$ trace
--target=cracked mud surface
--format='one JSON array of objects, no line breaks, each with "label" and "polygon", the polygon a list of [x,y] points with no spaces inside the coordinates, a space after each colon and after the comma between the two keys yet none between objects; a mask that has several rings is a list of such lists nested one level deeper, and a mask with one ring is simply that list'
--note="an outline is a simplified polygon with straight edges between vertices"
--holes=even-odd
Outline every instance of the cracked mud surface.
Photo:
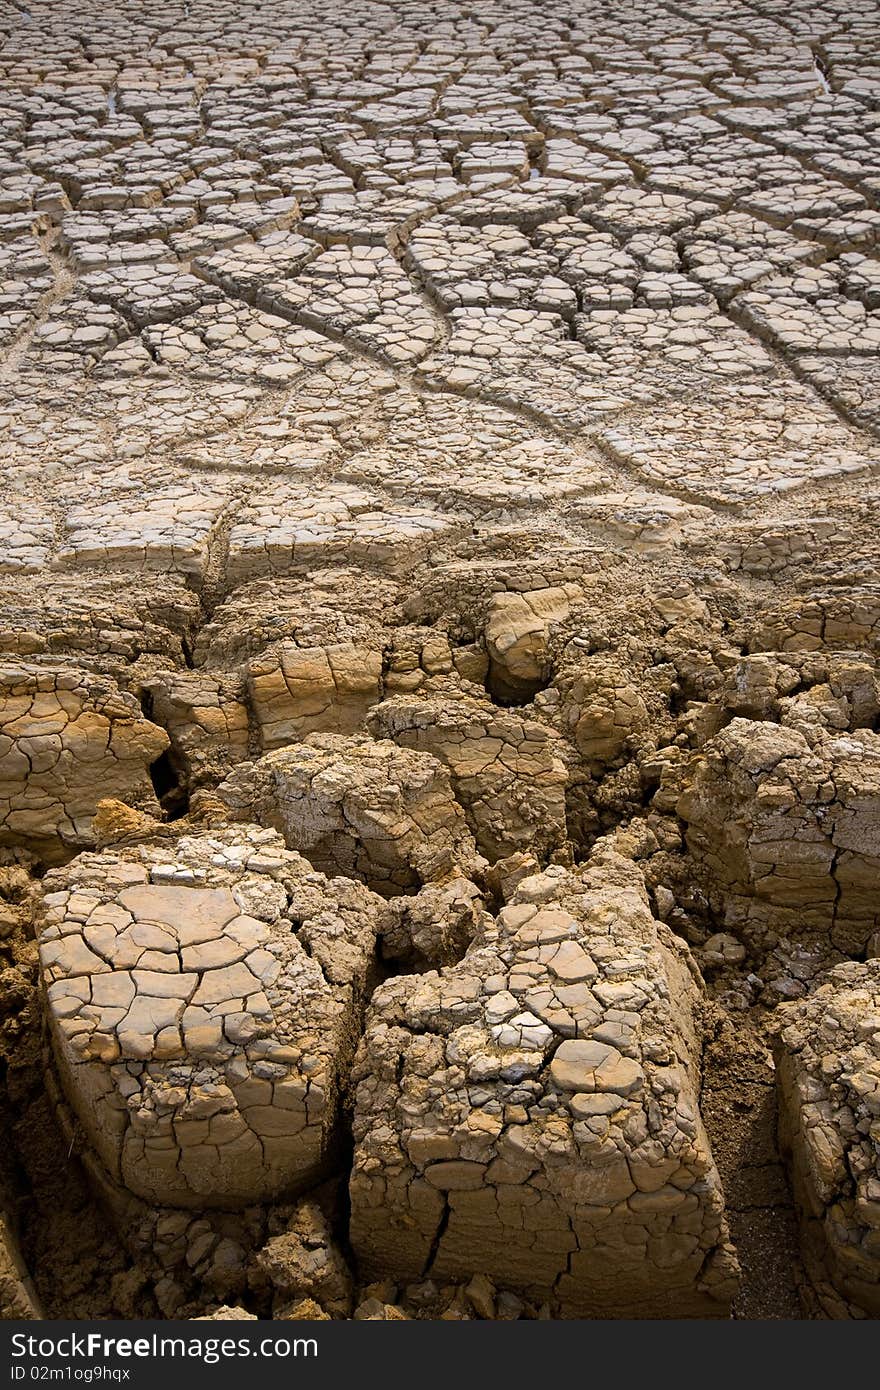
[{"label": "cracked mud surface", "polygon": [[67,5],[0,2],[0,962],[0,1314],[6,1317],[547,1318],[572,1317],[866,1318],[880,1313],[880,572],[875,495],[880,449],[880,23],[874,3],[687,3],[467,6],[305,0]]}]

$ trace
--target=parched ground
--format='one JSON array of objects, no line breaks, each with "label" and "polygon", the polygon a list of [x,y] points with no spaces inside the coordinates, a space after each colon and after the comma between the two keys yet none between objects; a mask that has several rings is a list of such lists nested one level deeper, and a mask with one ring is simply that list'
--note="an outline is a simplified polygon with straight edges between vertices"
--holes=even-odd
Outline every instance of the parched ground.
[{"label": "parched ground", "polygon": [[880,579],[876,492],[880,441],[880,20],[874,0],[537,4],[204,0],[167,4],[0,0],[0,1105],[0,1310],[4,1316],[375,1318],[661,1317],[864,1318],[880,1314]]}]

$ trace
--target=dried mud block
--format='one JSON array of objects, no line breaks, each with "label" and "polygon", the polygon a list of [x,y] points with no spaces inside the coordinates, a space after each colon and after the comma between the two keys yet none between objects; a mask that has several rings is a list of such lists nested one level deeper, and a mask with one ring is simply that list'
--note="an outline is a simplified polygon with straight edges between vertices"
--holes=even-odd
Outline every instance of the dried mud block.
[{"label": "dried mud block", "polygon": [[704,866],[728,927],[760,949],[769,932],[828,932],[832,944],[847,953],[861,952],[880,923],[880,905],[876,891],[880,866],[880,736],[864,728],[839,736],[817,728],[809,742],[802,732],[769,723],[736,719],[692,759],[677,810],[687,826],[686,838],[692,856]]},{"label": "dried mud block", "polygon": [[485,628],[485,637],[490,659],[489,684],[494,696],[503,703],[524,703],[548,683],[551,673],[549,640],[552,625],[562,622],[568,616],[573,599],[580,596],[580,590],[575,584],[520,593],[503,592],[493,595],[489,604]]},{"label": "dried mud block", "polygon": [[316,492],[283,482],[261,491],[259,497],[243,509],[231,530],[228,575],[235,584],[263,575],[277,575],[339,561],[367,563],[392,573],[409,568],[441,541],[447,541],[454,527],[449,517],[432,509],[387,504],[375,492],[328,484]]},{"label": "dried mud block", "polygon": [[379,917],[379,932],[383,959],[396,961],[419,970],[455,963],[460,960],[483,923],[484,915],[483,895],[472,881],[455,874],[440,883],[428,883],[414,895],[401,895],[389,900]]},{"label": "dried mud block", "polygon": [[752,577],[765,578],[796,569],[811,562],[836,535],[838,529],[830,518],[818,516],[805,519],[796,518],[784,525],[763,521],[746,523],[728,531],[723,537],[713,537],[711,547],[703,540],[693,550],[703,556],[710,552],[720,559],[728,570]]},{"label": "dried mud block", "polygon": [[236,827],[125,853],[87,854],[46,876],[40,957],[50,1035],[63,1090],[104,1170],[138,1197],[167,1206],[240,1206],[301,1189],[322,1176],[333,1144],[339,1092],[356,1044],[362,993],[374,949],[378,900],[358,883],[327,880],[267,829]]},{"label": "dried mud block", "polygon": [[155,488],[151,479],[145,478],[137,495],[121,495],[105,500],[92,498],[71,509],[66,516],[67,542],[58,553],[56,567],[66,570],[102,565],[140,571],[174,572],[201,580],[208,564],[210,548],[228,501],[227,491],[199,483],[175,482]]},{"label": "dried mud block", "polygon": [[294,279],[273,282],[265,295],[274,309],[296,315],[299,323],[359,347],[396,367],[415,362],[432,347],[437,330],[432,316],[400,264],[383,246],[330,246]]},{"label": "dried mud block", "polygon": [[0,574],[39,572],[47,566],[55,541],[55,526],[52,516],[42,507],[24,503],[16,507],[0,507]]},{"label": "dried mud block", "polygon": [[248,693],[258,726],[262,748],[267,751],[301,739],[313,732],[351,733],[360,727],[368,708],[382,697],[382,651],[349,643],[342,643],[321,647],[299,647],[291,643],[282,643],[272,650],[250,661],[247,666]]},{"label": "dried mud block", "polygon": [[539,722],[467,697],[445,699],[400,696],[384,701],[367,717],[367,726],[377,737],[390,739],[402,746],[428,752],[448,766],[456,797],[463,807],[479,849],[491,862],[523,849],[542,857],[563,846],[566,838],[565,807],[566,769],[558,750],[555,732]]},{"label": "dried mud block", "polygon": [[37,655],[77,661],[84,657],[121,677],[144,655],[159,658],[164,666],[184,667],[185,645],[192,639],[202,617],[199,601],[178,576],[116,574],[112,576],[87,572],[75,579],[45,572],[38,577],[5,578],[0,585],[0,648],[10,660],[27,659]]},{"label": "dried mud block", "polygon": [[774,1047],[779,1095],[780,1141],[789,1158],[794,1194],[800,1211],[803,1248],[808,1267],[821,1288],[826,1279],[843,1299],[871,1317],[880,1317],[880,961],[873,959],[864,963],[850,962],[832,968],[807,998],[779,1007]]},{"label": "dried mud block", "polygon": [[387,640],[387,625],[401,621],[397,603],[401,587],[392,579],[354,568],[312,569],[307,577],[285,576],[257,579],[237,586],[213,612],[209,621],[201,625],[192,648],[195,667],[226,668],[271,650],[270,655],[288,655],[296,661],[296,649],[346,649],[353,645],[355,662],[375,650],[381,653]]},{"label": "dried mud block", "polygon": [[390,980],[374,993],[355,1067],[354,1162],[351,1183],[351,1240],[363,1278],[466,1280],[479,1270],[503,1288],[520,1290],[565,1316],[726,1316],[736,1286],[737,1264],[728,1240],[721,1187],[697,1107],[699,1049],[692,1022],[698,991],[687,948],[651,916],[640,874],[632,863],[605,849],[579,872],[554,867],[520,881],[510,903],[484,927],[460,963],[436,973]]},{"label": "dried mud block", "polygon": [[233,676],[216,676],[194,671],[162,671],[144,683],[143,689],[149,697],[151,713],[169,735],[172,761],[192,785],[199,785],[212,777],[223,776],[236,763],[247,757],[249,738],[248,712],[240,682]]},{"label": "dried mud block", "polygon": [[757,653],[742,657],[725,670],[718,692],[719,701],[731,714],[757,720],[773,720],[800,731],[811,744],[821,729],[837,732],[859,729],[871,729],[880,715],[880,685],[874,660],[858,653],[836,652],[827,653],[793,652],[781,656],[774,653]]},{"label": "dried mud block", "polygon": [[386,897],[411,890],[456,868],[469,875],[484,864],[478,855],[462,810],[454,798],[448,772],[438,760],[425,753],[398,748],[394,743],[355,736],[312,734],[302,743],[270,753],[255,762],[239,765],[218,789],[218,796],[236,819],[253,821],[281,830],[289,847],[299,850],[324,872],[360,879]]},{"label": "dried mud block", "polygon": [[170,746],[167,734],[145,718],[135,698],[119,690],[114,681],[77,668],[18,665],[0,669],[0,843],[25,845],[51,862],[64,858],[67,850],[92,843],[91,822],[99,800],[112,796],[157,815],[159,811],[148,768]]},{"label": "dried mud block", "polygon": [[855,586],[848,592],[817,593],[788,600],[756,624],[749,641],[749,650],[820,651],[827,648],[864,649],[874,652],[880,651],[880,586]]},{"label": "dried mud block", "polygon": [[559,723],[584,759],[594,768],[600,769],[613,763],[631,750],[633,739],[647,729],[651,722],[644,700],[625,669],[612,658],[599,654],[585,660],[572,670],[561,673],[553,683],[560,700]]},{"label": "dried mud block", "polygon": [[273,1314],[282,1318],[290,1304],[299,1299],[310,1298],[328,1315],[343,1319],[351,1316],[353,1292],[352,1276],[342,1252],[333,1236],[329,1222],[317,1202],[306,1197],[296,1205],[284,1231],[269,1240],[256,1255],[252,1284],[266,1283],[273,1291]]}]

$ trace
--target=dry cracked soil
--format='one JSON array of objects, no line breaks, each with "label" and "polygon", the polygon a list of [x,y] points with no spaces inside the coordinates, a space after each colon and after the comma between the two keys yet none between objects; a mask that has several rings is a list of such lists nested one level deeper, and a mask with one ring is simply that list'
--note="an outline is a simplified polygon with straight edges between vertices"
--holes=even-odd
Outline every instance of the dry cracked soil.
[{"label": "dry cracked soil", "polygon": [[880,1314],[880,578],[875,477],[880,459],[880,24],[876,0],[504,0],[274,0],[0,0],[0,1311],[5,1318],[872,1318]]}]

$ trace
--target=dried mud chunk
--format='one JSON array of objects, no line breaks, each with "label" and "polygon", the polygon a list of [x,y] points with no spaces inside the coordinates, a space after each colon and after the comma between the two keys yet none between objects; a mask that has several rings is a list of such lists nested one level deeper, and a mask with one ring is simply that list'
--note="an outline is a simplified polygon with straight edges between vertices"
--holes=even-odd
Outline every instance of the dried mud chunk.
[{"label": "dried mud chunk", "polygon": [[177,576],[138,576],[85,573],[75,579],[44,573],[36,580],[26,577],[5,579],[0,588],[0,648],[11,660],[46,655],[77,661],[86,659],[123,679],[128,668],[144,655],[160,657],[164,666],[184,666],[184,646],[192,637],[201,616],[198,600]]},{"label": "dried mud chunk", "polygon": [[378,737],[393,739],[399,745],[429,752],[448,766],[456,796],[463,807],[480,851],[492,862],[524,849],[543,856],[565,844],[565,797],[566,773],[553,731],[538,722],[469,698],[443,699],[400,696],[383,702],[368,716],[367,726]]},{"label": "dried mud chunk", "polygon": [[387,503],[375,491],[330,484],[310,489],[283,481],[268,486],[240,512],[231,530],[228,575],[237,584],[261,575],[280,575],[338,561],[368,563],[391,573],[402,572],[429,553],[440,542],[448,540],[455,527],[451,518],[436,509]]},{"label": "dried mud chunk", "polygon": [[625,755],[635,735],[644,731],[650,724],[648,710],[638,690],[623,667],[607,657],[600,655],[585,660],[575,670],[562,673],[555,683],[561,697],[560,725],[570,737],[583,758],[596,767],[607,767]]},{"label": "dried mud chunk", "polygon": [[92,844],[91,821],[99,800],[112,796],[157,815],[159,810],[148,767],[168,749],[169,740],[164,731],[146,719],[133,696],[120,692],[114,681],[73,667],[5,666],[0,673],[0,843],[26,845],[52,862],[64,858],[67,849]]},{"label": "dried mud chunk", "polygon": [[351,1315],[353,1288],[352,1277],[342,1253],[334,1239],[327,1219],[316,1201],[305,1199],[295,1207],[285,1231],[269,1240],[258,1253],[255,1261],[257,1277],[266,1280],[274,1291],[273,1311],[277,1317],[292,1301],[306,1298],[312,1300],[328,1315],[345,1318]]},{"label": "dried mud chunk", "polygon": [[551,625],[562,622],[569,614],[572,599],[580,594],[576,585],[520,593],[504,592],[496,594],[490,599],[485,629],[485,636],[490,658],[489,685],[496,698],[507,703],[524,703],[548,683],[551,672],[549,640]]},{"label": "dried mud chunk", "polygon": [[843,1298],[871,1317],[880,1316],[880,1250],[876,1234],[880,1226],[880,1164],[876,1139],[880,1104],[880,961],[837,965],[805,999],[779,1007],[774,1047],[780,1107],[780,1139],[789,1159],[795,1197],[800,1209],[802,1240],[807,1265],[814,1277],[829,1279]]},{"label": "dried mud chunk", "polygon": [[137,497],[122,494],[105,501],[100,497],[83,501],[66,514],[67,541],[56,559],[56,567],[67,570],[100,565],[139,570],[168,572],[202,578],[208,564],[210,548],[227,503],[227,494],[221,486],[176,481],[154,488],[146,477]]},{"label": "dried mud chunk", "polygon": [[632,863],[607,850],[579,872],[555,867],[521,880],[494,924],[489,918],[461,962],[439,972],[391,980],[374,992],[355,1067],[354,1164],[351,1181],[351,1238],[363,1278],[466,1280],[479,1270],[501,1287],[517,1290],[567,1316],[725,1316],[736,1285],[736,1262],[727,1238],[722,1191],[696,1105],[699,1055],[692,1015],[698,994],[686,947],[651,917],[640,874]]},{"label": "dried mud chunk", "polygon": [[355,736],[312,734],[301,744],[271,752],[253,763],[241,764],[217,790],[220,798],[235,817],[280,829],[288,845],[301,851],[322,871],[360,879],[387,897],[407,891],[456,869],[468,875],[483,866],[461,809],[454,798],[447,770],[430,754],[399,748],[394,743]]},{"label": "dried mud chunk", "polygon": [[807,381],[858,426],[875,432],[880,424],[880,362],[876,356],[863,356],[856,352],[847,356],[836,353],[797,356],[798,369]]},{"label": "dried mud chunk", "polygon": [[760,947],[768,932],[826,932],[835,946],[847,952],[861,952],[880,920],[876,886],[880,863],[880,736],[864,728],[841,736],[818,730],[811,745],[801,732],[768,723],[736,719],[691,760],[677,810],[687,826],[687,843],[692,855],[706,870],[724,913],[725,925]]},{"label": "dried mud chunk", "polygon": [[301,578],[281,577],[251,581],[234,589],[200,630],[194,645],[194,665],[223,668],[262,654],[269,647],[274,652],[296,648],[319,649],[353,646],[359,651],[381,650],[385,640],[386,625],[397,621],[398,585],[392,580],[359,569],[335,568],[311,571],[306,585]]},{"label": "dried mud chunk", "polygon": [[398,961],[422,970],[457,963],[477,933],[483,920],[483,900],[479,888],[469,880],[460,876],[454,876],[438,884],[426,884],[416,895],[395,897],[384,907],[379,920],[379,932],[383,959]]},{"label": "dried mud chunk", "polygon": [[241,1206],[299,1190],[322,1177],[333,1142],[339,1090],[353,1052],[360,1001],[374,949],[378,900],[357,883],[326,880],[270,831],[236,827],[211,835],[185,837],[172,846],[151,845],[123,853],[86,854],[46,876],[40,960],[53,1053],[63,1088],[104,1171],[138,1197],[167,1206]]},{"label": "dried mud chunk", "polygon": [[848,592],[817,593],[789,600],[757,622],[749,637],[749,649],[754,652],[771,650],[790,651],[819,651],[825,648],[864,648],[870,651],[880,650],[880,586],[854,587]]},{"label": "dried mud chunk", "polygon": [[15,506],[0,508],[0,574],[38,572],[46,568],[55,544],[55,522],[50,513],[43,507],[22,502]]},{"label": "dried mud chunk", "polygon": [[290,315],[305,326],[356,345],[392,365],[410,364],[424,355],[433,345],[436,329],[430,312],[395,258],[383,246],[333,246],[324,251],[293,279],[272,282],[264,295],[274,309]]},{"label": "dried mud chunk", "polygon": [[[712,552],[733,572],[739,571],[753,577],[764,578],[789,571],[810,562],[835,535],[835,523],[828,517],[813,517],[805,520],[794,519],[782,525],[764,521],[751,522],[735,528],[722,537],[713,537]],[[707,549],[702,541],[695,549],[702,555]]]},{"label": "dried mud chunk", "polygon": [[790,652],[784,658],[774,653],[756,653],[734,660],[724,671],[717,693],[718,701],[731,715],[781,723],[802,732],[812,746],[822,729],[836,732],[872,727],[880,714],[880,684],[873,658],[856,653],[838,652]]},{"label": "dried mud chunk", "polygon": [[301,739],[313,732],[353,732],[361,726],[366,711],[381,698],[382,651],[349,643],[341,643],[323,647],[299,647],[291,643],[282,643],[276,648],[249,662],[247,666],[248,695],[259,727],[262,749],[267,751]]},{"label": "dried mud chunk", "polygon": [[770,719],[779,713],[780,701],[796,689],[800,681],[799,672],[774,656],[752,655],[735,662],[724,674],[719,694],[721,704],[733,714],[751,719],[763,720]]},{"label": "dried mud chunk", "polygon": [[213,777],[225,775],[232,765],[246,758],[248,751],[249,726],[247,709],[239,682],[233,677],[211,677],[202,672],[159,672],[143,686],[150,700],[150,712],[170,737],[172,759],[191,785],[197,785]]}]

